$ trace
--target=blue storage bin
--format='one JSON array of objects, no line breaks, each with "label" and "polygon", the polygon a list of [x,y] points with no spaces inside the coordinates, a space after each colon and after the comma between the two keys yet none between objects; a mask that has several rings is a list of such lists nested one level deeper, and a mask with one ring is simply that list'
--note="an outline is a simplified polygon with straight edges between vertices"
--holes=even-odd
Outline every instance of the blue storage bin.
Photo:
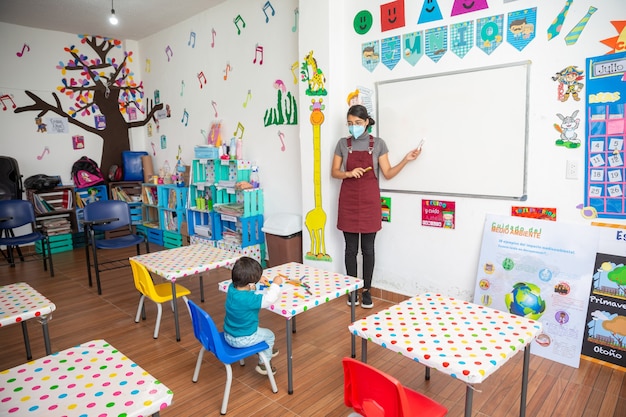
[{"label": "blue storage bin", "polygon": [[123,181],[144,181],[143,173],[142,156],[148,155],[148,153],[144,151],[122,151],[123,173]]}]

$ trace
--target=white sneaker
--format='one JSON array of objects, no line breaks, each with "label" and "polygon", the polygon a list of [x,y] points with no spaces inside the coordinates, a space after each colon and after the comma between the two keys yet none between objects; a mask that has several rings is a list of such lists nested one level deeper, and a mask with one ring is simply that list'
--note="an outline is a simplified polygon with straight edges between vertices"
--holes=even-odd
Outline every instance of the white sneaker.
[{"label": "white sneaker", "polygon": [[[358,306],[359,304],[359,296],[357,292],[355,295],[355,306]],[[351,300],[351,298],[349,294],[347,300],[347,305],[350,306],[352,305]]]}]

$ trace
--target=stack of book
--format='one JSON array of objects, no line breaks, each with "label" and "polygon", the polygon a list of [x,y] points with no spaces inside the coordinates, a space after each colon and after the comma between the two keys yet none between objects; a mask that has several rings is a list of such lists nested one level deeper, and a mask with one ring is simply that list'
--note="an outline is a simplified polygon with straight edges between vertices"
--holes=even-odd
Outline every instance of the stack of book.
[{"label": "stack of book", "polygon": [[114,187],[112,190],[112,197],[114,200],[118,200],[128,202],[128,203],[133,202],[133,201],[129,195],[122,188],[118,186],[119,187]]},{"label": "stack of book", "polygon": [[63,217],[54,218],[43,220],[40,222],[42,230],[45,234],[49,236],[65,234],[71,233],[71,223],[67,218]]}]

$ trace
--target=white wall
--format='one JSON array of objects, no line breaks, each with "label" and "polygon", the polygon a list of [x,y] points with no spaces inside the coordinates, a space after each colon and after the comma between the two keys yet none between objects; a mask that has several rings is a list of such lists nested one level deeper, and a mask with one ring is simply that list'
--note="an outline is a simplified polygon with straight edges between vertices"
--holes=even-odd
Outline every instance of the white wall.
[{"label": "white wall", "polygon": [[[245,6],[232,0],[143,40],[123,42],[124,49],[132,51],[134,60],[131,66],[138,82],[143,80],[146,100],[154,98],[154,90],[160,90],[161,101],[171,107],[171,118],[160,120],[158,133],[154,127],[152,138],[147,136],[147,127],[131,129],[131,149],[150,151],[156,170],[167,161],[173,170],[180,145],[183,162],[191,164],[194,145],[207,144],[200,131],[208,132],[212,120],[222,120],[222,139],[229,143],[239,122],[245,127],[243,139],[243,157],[259,164],[262,185],[264,189],[266,216],[281,212],[301,213],[299,156],[300,146],[297,125],[264,126],[263,117],[266,109],[276,106],[275,80],[282,80],[290,93],[298,98],[298,85],[294,83],[290,65],[298,59],[296,47],[299,31],[293,32],[295,0],[272,1],[275,15],[268,9],[269,20],[267,24],[262,4],[247,0]],[[61,72],[55,68],[60,60],[67,60],[67,53],[62,49],[70,45],[79,45],[79,38],[74,34],[41,30],[0,23],[0,34],[3,40],[0,50],[0,95],[11,94],[19,107],[32,103],[23,91],[29,89],[53,103],[52,93],[61,82]],[[35,112],[15,114],[10,109],[0,112],[0,154],[17,158],[24,178],[37,173],[61,175],[65,184],[69,182],[72,163],[84,154],[99,162],[101,157],[102,139],[70,125],[70,134],[56,135],[36,133]],[[72,150],[71,135],[85,135],[85,150]],[[240,13],[246,24],[239,36],[232,20]],[[253,62],[257,43],[264,48],[263,64]],[[32,49],[21,58],[15,55],[26,42]],[[228,62],[233,69],[226,82],[223,78],[225,66]],[[190,115],[187,127],[181,121],[185,108]],[[160,135],[167,137],[167,149],[160,149]],[[200,88],[198,75],[204,73],[207,84]],[[196,33],[195,48],[189,45],[191,31]],[[171,47],[173,54],[169,63],[164,49]],[[38,160],[45,146],[49,146],[50,153]],[[211,47],[212,29],[216,32],[215,47]],[[218,117],[216,119],[212,102],[217,102]],[[62,99],[65,109],[73,103]],[[150,60],[150,72],[146,72],[146,60]],[[284,136],[284,151],[279,134],[279,130]],[[252,96],[244,108],[249,89]],[[84,122],[94,124],[90,117]],[[154,156],[152,143],[156,144]]]},{"label": "white wall", "polygon": [[[299,59],[296,53],[298,33],[293,31],[295,0],[273,1],[275,15],[271,16],[271,9],[267,9],[269,20],[267,24],[262,3],[247,1],[246,7],[241,7],[242,2],[231,0],[181,23],[138,42],[140,70],[147,94],[152,97],[156,89],[160,90],[161,102],[171,105],[172,118],[160,120],[160,132],[154,130],[152,138],[147,136],[147,127],[141,130],[144,136],[144,147],[152,154],[152,143],[156,144],[155,170],[167,160],[172,169],[180,145],[182,159],[189,164],[193,158],[194,145],[207,143],[200,131],[209,132],[211,123],[222,120],[222,138],[228,145],[239,123],[244,126],[243,145],[243,158],[258,163],[262,186],[264,190],[266,216],[281,212],[301,213],[300,190],[301,178],[299,168],[300,145],[297,125],[264,126],[263,118],[266,109],[276,106],[277,90],[274,86],[275,80],[281,80],[289,92],[297,98],[298,85],[294,84],[290,65]],[[246,26],[238,22],[242,34],[237,35],[237,28],[233,21],[240,14]],[[160,135],[167,136],[167,149],[160,149]],[[260,54],[255,54],[257,44],[263,48],[263,63],[260,65]],[[201,89],[198,75],[202,71],[207,83]],[[181,122],[185,108],[189,114],[187,127]],[[190,46],[191,32],[195,32],[195,47]],[[165,50],[169,46],[173,53],[169,62]],[[226,64],[233,67],[224,81]],[[284,151],[278,133],[284,133]],[[146,72],[146,60],[150,60],[150,72]]]},{"label": "white wall", "polygon": [[[160,121],[160,131],[149,139],[145,128],[132,131],[132,147],[152,152],[151,141],[156,144],[155,168],[167,161],[173,166],[180,144],[184,161],[191,161],[194,145],[203,143],[200,131],[208,129],[215,116],[211,101],[216,101],[219,117],[225,126],[223,139],[229,139],[239,121],[245,126],[243,158],[254,160],[260,165],[267,215],[285,212],[305,214],[314,207],[313,184],[312,128],[309,121],[311,97],[304,95],[305,84],[294,85],[291,66],[312,49],[326,76],[329,95],[323,98],[325,121],[321,129],[321,179],[323,208],[328,217],[325,228],[326,250],[333,261],[305,261],[321,268],[343,271],[343,237],[336,229],[336,203],[340,182],[330,177],[330,166],[336,140],[345,133],[346,96],[360,85],[374,90],[375,82],[528,60],[532,61],[531,74],[528,172],[528,200],[523,205],[557,208],[559,221],[585,223],[576,206],[583,201],[583,171],[577,180],[565,180],[565,161],[574,159],[583,168],[584,148],[568,149],[553,145],[558,136],[552,125],[557,122],[556,113],[568,114],[584,108],[584,101],[560,103],[556,100],[557,84],[549,77],[570,64],[584,69],[586,57],[605,54],[609,49],[599,41],[618,35],[610,20],[626,20],[622,0],[606,0],[597,4],[582,0],[573,3],[560,36],[548,42],[545,31],[565,2],[515,1],[490,3],[490,9],[449,18],[452,2],[438,2],[445,17],[442,21],[416,25],[422,2],[405,2],[405,28],[380,33],[380,1],[338,2],[329,0],[272,0],[276,13],[266,24],[261,2],[231,0],[144,40],[125,44],[135,55],[134,69],[143,81],[148,98],[159,88],[162,101],[172,107],[172,118]],[[408,295],[426,291],[437,291],[471,300],[485,213],[508,214],[514,202],[444,196],[386,193],[392,200],[392,221],[378,234],[374,286]],[[538,7],[537,35],[521,53],[505,41],[490,56],[475,47],[461,60],[449,50],[437,64],[425,56],[413,67],[403,60],[391,71],[381,64],[371,73],[361,65],[361,43],[395,35],[532,7]],[[77,42],[76,35],[31,29],[0,23],[0,75],[0,94],[14,94],[17,105],[29,103],[22,91],[26,89],[51,92],[61,79],[55,67],[64,56],[63,47]],[[53,136],[36,134],[32,113],[18,115],[0,110],[0,154],[16,157],[25,176],[41,172],[68,174],[72,162],[84,153],[71,150],[71,141],[53,141]],[[299,126],[263,126],[263,113],[275,103],[274,80],[282,79],[288,90],[299,97]],[[422,197],[456,201],[456,229],[451,231],[420,226]],[[566,47],[563,40],[566,33],[581,19],[591,4],[598,7],[576,45]],[[365,35],[355,34],[352,21],[358,10],[369,9],[375,18],[373,28]],[[70,134],[84,134],[87,145],[85,153],[99,158],[99,138],[72,129]],[[253,62],[256,43],[264,47],[264,65]],[[390,160],[395,164],[410,147],[390,150]],[[240,13],[247,26],[238,36],[233,20]],[[31,47],[31,54],[18,59],[15,54],[26,41]],[[36,159],[46,145],[50,146],[52,158]],[[201,89],[196,75],[203,70],[208,83]],[[299,7],[299,28],[292,32],[295,8]],[[167,135],[168,149],[160,150],[160,134]],[[188,45],[191,30],[197,32],[195,49]],[[304,227],[303,244],[306,253],[311,241]],[[184,108],[190,114],[188,127],[181,123]],[[285,134],[285,152],[281,151],[278,130]],[[223,71],[228,62],[233,69],[226,82]],[[165,50],[170,45],[173,57],[168,63]],[[458,91],[441,91],[453,100]],[[216,30],[215,47],[211,48],[212,28]],[[453,115],[442,115],[442,123],[449,123]],[[249,89],[253,98],[243,107]],[[150,59],[150,73],[146,72],[146,59]],[[577,132],[584,137],[583,125]],[[480,153],[467,158],[480,159]],[[181,96],[181,81],[186,83]]]},{"label": "white wall", "polygon": [[[585,58],[605,54],[610,49],[599,41],[618,35],[610,21],[623,19],[625,10],[621,0],[597,2],[579,1],[572,4],[560,36],[547,41],[546,29],[563,7],[564,1],[552,2],[527,0],[506,3],[491,1],[489,9],[450,18],[452,2],[439,2],[444,20],[416,25],[423,2],[405,2],[406,24],[404,28],[381,33],[378,1],[345,2],[345,23],[341,26],[346,45],[343,54],[347,70],[341,74],[343,81],[342,89],[333,93],[345,96],[359,85],[374,89],[375,83],[381,81],[531,60],[529,141],[528,152],[528,201],[518,202],[442,196],[384,193],[392,199],[392,222],[385,225],[377,237],[376,267],[373,286],[411,295],[425,291],[437,291],[467,299],[472,297],[484,217],[486,213],[510,214],[512,204],[540,207],[557,207],[558,221],[586,223],[576,206],[583,202],[584,146],[574,149],[554,146],[558,135],[552,124],[560,122],[555,113],[570,114],[575,110],[584,115],[585,100],[561,102],[557,101],[557,85],[550,76],[571,64],[585,69]],[[537,6],[536,38],[520,52],[505,41],[489,56],[475,46],[462,60],[448,50],[437,64],[425,56],[413,67],[402,59],[392,71],[380,63],[372,73],[360,65],[362,43],[411,32],[505,13],[505,30],[507,13]],[[447,230],[420,226],[422,198],[456,201],[456,230]],[[593,4],[597,9],[576,44],[567,47],[563,39]],[[357,12],[364,9],[370,10],[375,18],[373,28],[366,35],[357,35],[352,28],[352,20]],[[412,137],[405,149],[390,149],[390,161],[397,162],[421,137],[420,131],[407,132],[407,137]],[[565,179],[566,160],[578,161],[580,170],[578,180]],[[454,114],[441,114],[441,124],[454,123]],[[451,100],[464,91],[440,91]],[[466,156],[480,165],[480,152]],[[581,125],[577,132],[584,139],[584,118],[581,116]],[[334,113],[344,113],[348,106],[344,105]],[[429,152],[427,142],[423,153]]]},{"label": "white wall", "polygon": [[[54,103],[53,92],[58,93],[66,109],[74,102],[66,101],[57,90],[57,86],[61,85],[61,73],[56,68],[60,60],[67,61],[68,55],[62,48],[80,43],[78,37],[74,34],[35,29],[3,23],[0,23],[0,37],[4,40],[0,46],[0,96],[10,95],[18,107],[30,105],[34,102],[23,93],[27,89],[49,103]],[[5,112],[0,106],[0,154],[17,159],[24,179],[31,175],[42,173],[61,176],[64,183],[69,183],[72,163],[86,154],[96,161],[100,160],[102,152],[102,139],[70,124],[68,134],[38,133],[35,118],[38,112],[34,111],[15,114],[9,106]],[[85,148],[81,150],[73,150],[71,139],[72,135],[82,135],[85,139]],[[21,51],[25,42],[31,50],[26,50],[21,58],[15,54]],[[94,125],[91,117],[85,122]],[[44,153],[45,146],[49,148],[49,153]],[[45,117],[56,116],[49,112]],[[36,158],[44,154],[40,160]]]}]

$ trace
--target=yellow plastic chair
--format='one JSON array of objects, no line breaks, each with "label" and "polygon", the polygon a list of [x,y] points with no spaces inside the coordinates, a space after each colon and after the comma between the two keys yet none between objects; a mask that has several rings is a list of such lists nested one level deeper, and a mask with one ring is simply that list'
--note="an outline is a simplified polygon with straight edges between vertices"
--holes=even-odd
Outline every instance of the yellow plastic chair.
[{"label": "yellow plastic chair", "polygon": [[[135,322],[138,323],[140,319],[140,315],[144,312],[143,320],[145,318],[144,301],[146,297],[156,303],[158,311],[153,338],[157,340],[159,331],[162,314],[162,308],[161,304],[167,302],[177,302],[173,300],[171,283],[168,282],[155,285],[147,269],[141,264],[131,259],[129,259],[132,270],[135,286],[138,291],[142,294],[139,303],[135,319]],[[176,283],[176,298],[183,298],[188,309],[187,302],[188,300],[186,296],[191,293],[189,289]]]}]

